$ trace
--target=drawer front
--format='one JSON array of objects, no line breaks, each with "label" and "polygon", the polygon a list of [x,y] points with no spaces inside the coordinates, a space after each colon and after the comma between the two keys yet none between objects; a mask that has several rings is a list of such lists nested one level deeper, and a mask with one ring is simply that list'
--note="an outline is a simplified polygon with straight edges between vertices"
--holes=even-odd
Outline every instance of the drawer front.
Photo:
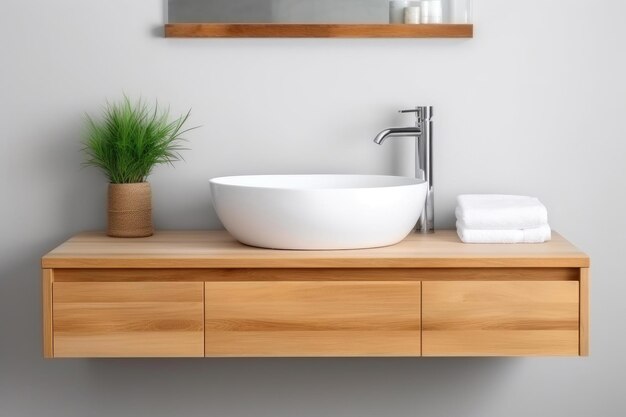
[{"label": "drawer front", "polygon": [[53,348],[55,357],[176,357],[203,356],[203,282],[188,283],[146,282],[54,282],[53,287]]},{"label": "drawer front", "polygon": [[446,282],[423,282],[422,290],[423,314],[423,356],[512,356],[545,355],[579,355],[579,285],[578,281],[540,282],[510,281],[506,282],[482,281],[469,282],[450,281]]},{"label": "drawer front", "polygon": [[366,282],[362,281],[344,282],[205,282],[205,356],[420,356],[420,282]]}]

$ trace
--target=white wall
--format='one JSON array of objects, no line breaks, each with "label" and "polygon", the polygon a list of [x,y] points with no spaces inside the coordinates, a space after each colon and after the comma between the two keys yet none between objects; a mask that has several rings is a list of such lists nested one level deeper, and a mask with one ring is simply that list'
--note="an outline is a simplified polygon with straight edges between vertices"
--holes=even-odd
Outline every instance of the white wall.
[{"label": "white wall", "polygon": [[[626,63],[624,56],[626,2],[575,0],[529,1],[475,0],[475,38],[471,40],[177,40],[162,38],[164,0],[67,0],[41,1],[3,0],[0,12],[0,231],[0,417],[212,416],[224,417],[411,416],[623,416],[626,412],[622,394],[626,339],[623,329],[625,280],[622,263],[625,249]],[[207,179],[214,176],[249,173],[410,173],[411,150],[408,140],[376,146],[371,141],[378,129],[413,122],[395,113],[397,109],[424,103],[437,106],[435,169],[437,226],[451,226],[455,195],[464,192],[502,192],[537,195],[549,208],[551,225],[592,256],[592,356],[588,358],[488,359],[50,360],[41,359],[39,261],[40,255],[79,230],[103,228],[105,180],[96,170],[81,169],[80,138],[83,112],[98,112],[105,99],[118,99],[123,91],[134,97],[158,98],[178,113],[193,107],[192,122],[204,126],[191,135],[185,163],[157,170],[151,178],[155,195],[155,220],[158,228],[219,228],[210,206]]]}]

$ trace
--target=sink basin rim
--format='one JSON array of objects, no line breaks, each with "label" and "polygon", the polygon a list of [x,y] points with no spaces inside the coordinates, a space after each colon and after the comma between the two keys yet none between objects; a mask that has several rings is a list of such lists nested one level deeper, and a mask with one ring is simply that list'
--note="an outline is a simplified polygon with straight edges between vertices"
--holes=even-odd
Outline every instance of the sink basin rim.
[{"label": "sink basin rim", "polygon": [[[216,177],[209,180],[212,184],[246,188],[260,188],[268,190],[302,191],[353,190],[360,190],[401,187],[423,184],[425,181],[410,177],[387,175],[362,174],[263,174],[261,175],[241,175]],[[283,181],[283,184],[277,184],[261,183],[265,180]],[[338,184],[337,181],[347,181],[343,184]],[[320,181],[329,181],[325,184],[320,184]],[[348,181],[354,181],[354,184],[349,184]],[[373,180],[375,183],[366,183]],[[291,184],[285,183],[292,180]],[[261,182],[255,183],[256,179]],[[308,185],[305,181],[310,181]],[[313,184],[316,180],[318,184]],[[363,184],[358,184],[359,180]]]}]

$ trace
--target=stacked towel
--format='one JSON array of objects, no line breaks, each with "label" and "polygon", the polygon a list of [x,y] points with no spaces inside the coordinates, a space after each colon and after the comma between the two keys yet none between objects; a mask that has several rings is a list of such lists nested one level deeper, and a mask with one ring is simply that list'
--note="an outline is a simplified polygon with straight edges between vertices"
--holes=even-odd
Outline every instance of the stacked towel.
[{"label": "stacked towel", "polygon": [[457,231],[461,240],[466,243],[541,243],[551,239],[551,230],[548,224],[547,211],[544,205],[537,199],[532,197],[503,195],[460,195],[457,199],[458,205],[455,212],[457,220]]},{"label": "stacked towel", "polygon": [[459,227],[457,222],[457,232],[461,240],[465,243],[542,243],[551,239],[551,228],[547,225],[531,229],[505,230],[470,229]]}]

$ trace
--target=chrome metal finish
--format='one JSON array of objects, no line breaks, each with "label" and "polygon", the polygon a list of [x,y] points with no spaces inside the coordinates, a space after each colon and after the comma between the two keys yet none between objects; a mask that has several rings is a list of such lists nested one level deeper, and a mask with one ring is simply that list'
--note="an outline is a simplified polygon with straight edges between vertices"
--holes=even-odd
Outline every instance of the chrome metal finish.
[{"label": "chrome metal finish", "polygon": [[416,226],[416,231],[422,233],[430,233],[434,232],[434,200],[432,160],[433,110],[433,106],[419,106],[414,109],[399,110],[402,113],[416,113],[416,123],[414,127],[389,128],[382,131],[375,137],[374,142],[380,145],[389,137],[416,137],[415,150],[415,178],[425,180],[428,185],[428,190],[424,208]]},{"label": "chrome metal finish", "polygon": [[420,136],[422,131],[420,127],[405,127],[401,128],[389,128],[382,131],[378,134],[374,140],[375,143],[381,145],[387,137],[401,137]]}]

